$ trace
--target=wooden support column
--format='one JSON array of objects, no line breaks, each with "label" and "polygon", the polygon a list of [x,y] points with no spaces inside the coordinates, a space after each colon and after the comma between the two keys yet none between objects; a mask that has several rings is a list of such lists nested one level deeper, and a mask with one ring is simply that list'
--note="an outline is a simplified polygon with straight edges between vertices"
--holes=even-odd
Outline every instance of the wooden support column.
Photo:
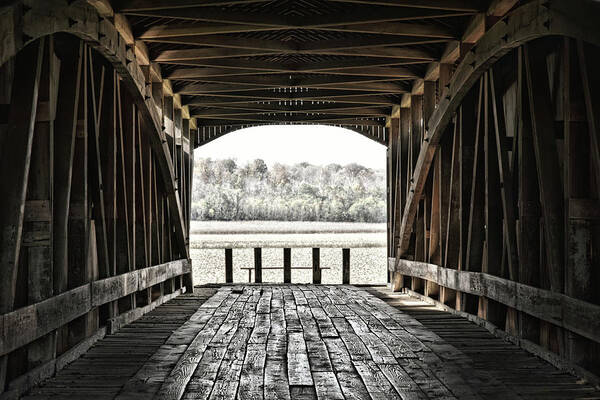
[{"label": "wooden support column", "polygon": [[[94,260],[95,248],[91,247],[90,233],[91,225],[89,201],[88,179],[89,151],[88,143],[89,133],[88,129],[89,91],[89,65],[88,48],[84,44],[83,79],[83,85],[79,103],[78,120],[75,142],[72,176],[72,183],[69,214],[69,237],[68,241],[69,269],[68,284],[69,288],[75,288],[91,281],[95,274],[96,260]],[[69,348],[98,330],[98,312],[96,308],[85,315],[69,323]]]},{"label": "wooden support column", "polygon": [[255,283],[262,283],[262,248],[254,248],[254,261]]},{"label": "wooden support column", "polygon": [[[598,274],[594,272],[594,238],[598,233],[599,229],[592,213],[579,212],[575,210],[588,208],[598,210],[600,205],[598,198],[598,172],[596,163],[598,134],[596,127],[599,118],[594,114],[599,111],[594,96],[598,96],[599,80],[593,77],[600,62],[595,49],[588,52],[582,42],[577,43],[571,39],[564,38],[562,49],[562,72],[563,78],[562,97],[564,126],[563,127],[565,158],[563,162],[566,252],[565,267],[565,295],[592,303],[598,303],[600,298],[596,289],[599,283]],[[590,346],[588,341],[573,332],[567,332],[565,339],[566,356],[573,362],[586,368],[592,368],[598,363],[599,355],[598,346]],[[586,109],[585,122],[577,117],[580,109]],[[588,204],[582,207],[577,204]]]},{"label": "wooden support column", "polygon": [[343,248],[342,251],[342,284],[350,284],[350,249],[348,248]]},{"label": "wooden support column", "polygon": [[225,282],[228,283],[232,283],[233,281],[233,265],[232,250],[231,248],[227,248],[226,250],[225,248]]},{"label": "wooden support column", "polygon": [[[428,234],[425,239],[425,259],[426,261],[440,265],[441,261],[441,211],[440,180],[441,176],[440,171],[439,151],[438,150],[434,163],[433,174],[431,175],[425,192],[427,197],[423,202],[429,211],[424,222],[426,231]],[[436,101],[436,81],[424,81],[423,108],[423,122],[426,133],[428,130],[428,122],[435,109]],[[427,280],[425,288],[425,294],[430,297],[437,299],[439,298],[440,288],[438,284]]]},{"label": "wooden support column", "polygon": [[483,250],[485,238],[485,221],[484,214],[485,186],[484,145],[483,133],[484,135],[483,125],[484,121],[483,110],[483,96],[484,78],[482,77],[479,81],[478,99],[476,111],[477,116],[476,121],[474,154],[472,170],[473,172],[470,196],[469,197],[469,213],[465,265],[465,270],[476,272],[482,271],[483,256]]},{"label": "wooden support column", "polygon": [[[186,233],[187,237],[186,243],[188,247],[188,255],[189,253],[191,221],[192,221],[191,212],[191,205],[193,186],[194,156],[195,139],[196,135],[190,130],[188,125],[187,135],[188,145],[188,152],[183,152],[186,160],[186,202],[185,219],[187,222]],[[193,293],[194,287],[193,271],[183,276],[183,284],[186,288],[187,293]],[[192,263],[191,258],[188,262]]]},{"label": "wooden support column", "polygon": [[88,119],[88,132],[91,132],[89,165],[90,173],[90,197],[93,204],[92,212],[92,216],[96,230],[95,234],[97,238],[98,267],[104,277],[110,276],[110,266],[108,246],[107,219],[106,221],[104,190],[104,183],[102,164],[101,139],[100,137],[101,133],[102,115],[105,90],[105,69],[103,65],[95,65],[93,55],[93,50],[90,48],[87,55],[89,59],[89,77],[90,85],[88,93],[90,99],[89,103],[92,107],[91,111],[92,117]]},{"label": "wooden support column", "polygon": [[149,255],[149,245],[147,241],[147,230],[146,223],[147,219],[146,212],[146,201],[145,197],[146,193],[144,185],[144,169],[145,165],[144,158],[143,149],[149,147],[149,143],[143,141],[143,137],[141,132],[142,126],[140,119],[141,116],[138,110],[136,114],[135,145],[133,153],[134,161],[134,167],[133,182],[135,195],[136,193],[134,207],[136,217],[134,226],[136,234],[136,266],[138,269],[150,266]]},{"label": "wooden support column", "polygon": [[313,248],[312,251],[312,266],[313,284],[320,284],[321,282],[321,278],[320,257],[320,248]]},{"label": "wooden support column", "polygon": [[532,126],[533,141],[536,161],[545,229],[546,258],[552,291],[563,292],[564,284],[564,272],[563,265],[564,261],[563,228],[564,224],[563,209],[563,190],[560,179],[556,179],[560,174],[553,119],[554,113],[548,83],[546,61],[546,54],[539,49],[525,45],[524,50],[525,66]]},{"label": "wooden support column", "polygon": [[[411,185],[413,180],[413,174],[420,151],[423,138],[423,131],[422,127],[423,117],[423,95],[411,95],[411,129],[410,136],[411,160],[410,179]],[[424,227],[425,209],[424,203],[421,199],[419,203],[416,221],[416,227],[414,233],[414,238],[415,260],[420,261],[424,261],[425,253],[425,231]],[[424,289],[424,282],[421,278],[411,277],[412,282],[411,285],[412,290],[422,292]]]},{"label": "wooden support column", "polygon": [[[477,127],[477,119],[478,93],[477,86],[464,99],[459,112],[460,125],[459,134],[459,185],[460,189],[459,194],[459,257],[457,266],[459,270],[466,270],[466,260],[470,205],[471,187],[474,173],[473,168],[475,145],[475,138]],[[477,304],[476,300],[473,296],[459,292],[456,292],[456,310],[465,311],[473,314],[477,314]]]},{"label": "wooden support column", "polygon": [[[134,236],[132,219],[133,203],[132,205],[133,185],[132,175],[135,171],[132,159],[134,140],[133,132],[134,128],[134,108],[126,91],[121,89],[121,81],[117,76],[117,106],[119,125],[117,141],[118,159],[117,165],[120,172],[118,173],[117,208],[118,217],[117,222],[117,274],[129,272],[135,269],[135,255]],[[121,313],[134,308],[133,296],[129,295],[118,300],[118,306]]]},{"label": "wooden support column", "polygon": [[[60,66],[60,60],[55,56],[53,36],[47,39],[38,98],[38,109],[34,131],[24,218],[23,237],[24,254],[27,267],[27,304],[33,304],[54,296],[53,283],[52,231],[53,224],[52,220],[54,201],[53,197],[54,159],[54,123],[56,111],[56,100]],[[32,369],[54,358],[56,354],[56,333],[52,332],[27,346],[27,368]]]},{"label": "wooden support column", "polygon": [[283,259],[284,277],[283,279],[284,283],[291,283],[291,248],[284,248],[283,251]]},{"label": "wooden support column", "polygon": [[394,258],[396,253],[396,230],[400,227],[396,225],[397,215],[400,211],[399,196],[398,188],[399,168],[399,122],[398,118],[389,118],[387,157],[388,156],[387,172],[388,182],[388,214],[387,218],[388,222],[388,258]]},{"label": "wooden support column", "polygon": [[[518,119],[517,148],[518,157],[517,157],[519,200],[518,232],[519,254],[519,281],[530,286],[540,287],[540,221],[541,215],[535,157],[531,127],[529,104],[526,84],[523,73],[523,47],[518,49],[517,106]],[[537,319],[532,317],[525,313],[520,313],[519,329],[521,338],[537,342],[540,336],[540,325]]]},{"label": "wooden support column", "polygon": [[[78,115],[82,77],[84,42],[79,40],[78,46],[71,46],[70,42],[57,44],[56,48],[61,58],[60,78],[59,83],[55,126],[54,131],[54,172],[53,189],[54,195],[53,218],[53,283],[55,296],[68,290],[69,259],[68,254],[68,223],[69,219],[73,161],[76,135],[78,122]],[[68,331],[66,327],[58,328],[56,354],[62,354],[68,347]]]},{"label": "wooden support column", "polygon": [[[485,175],[485,233],[484,254],[482,272],[501,277],[502,238],[503,234],[500,195],[500,182],[497,158],[496,142],[492,132],[493,126],[491,96],[489,88],[489,75],[487,71],[484,75],[484,86],[483,90],[484,104],[484,115],[483,119],[484,127],[483,135],[484,147]],[[504,326],[505,318],[501,305],[485,297],[480,297],[478,316],[498,326]]]},{"label": "wooden support column", "polygon": [[[3,205],[0,211],[0,273],[0,314],[5,314],[13,309],[16,294],[17,278],[20,260],[24,215],[35,123],[37,113],[40,82],[45,43],[42,38],[38,43],[28,46],[16,57],[11,99],[7,122],[6,133],[2,143],[0,161],[0,191],[4,196]],[[4,389],[7,379],[12,378],[7,355],[0,359],[0,387]]]}]

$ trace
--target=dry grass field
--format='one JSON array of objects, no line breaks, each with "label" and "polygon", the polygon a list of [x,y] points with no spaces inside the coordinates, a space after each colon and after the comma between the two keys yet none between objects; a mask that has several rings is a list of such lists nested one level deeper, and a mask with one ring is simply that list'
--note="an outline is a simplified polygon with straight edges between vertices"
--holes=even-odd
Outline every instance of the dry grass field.
[{"label": "dry grass field", "polygon": [[[248,282],[248,272],[240,267],[254,265],[253,247],[262,247],[263,267],[283,267],[283,247],[292,248],[292,267],[310,267],[312,263],[312,247],[321,247],[321,266],[331,268],[322,271],[322,284],[339,284],[342,280],[342,247],[351,247],[351,268],[350,283],[355,284],[382,284],[386,282],[386,245],[385,224],[298,222],[263,221],[235,222],[206,222],[194,221],[191,228],[191,256],[193,260],[195,284],[220,283],[225,281],[224,266],[225,248],[233,248],[233,274],[234,282]],[[292,283],[304,283],[312,281],[311,270],[292,270]],[[263,282],[283,282],[283,270],[263,270]]]}]

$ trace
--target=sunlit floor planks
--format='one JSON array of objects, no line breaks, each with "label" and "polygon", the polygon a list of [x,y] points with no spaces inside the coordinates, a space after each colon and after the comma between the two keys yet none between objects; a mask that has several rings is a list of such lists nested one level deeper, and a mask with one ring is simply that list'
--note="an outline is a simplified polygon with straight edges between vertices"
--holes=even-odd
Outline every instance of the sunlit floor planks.
[{"label": "sunlit floor planks", "polygon": [[[363,289],[350,286],[302,285],[241,285],[221,287],[211,299],[196,295],[187,295],[186,306],[195,301],[194,312],[179,311],[178,327],[159,328],[169,313],[160,310],[173,302],[167,303],[117,334],[104,339],[83,358],[62,371],[44,386],[33,391],[28,399],[293,399],[442,399],[597,398],[594,389],[555,369],[513,346],[482,332],[473,324],[404,295],[391,294],[385,289]],[[515,364],[494,356],[487,361],[479,354],[488,351],[518,357]],[[522,373],[533,366],[552,376],[541,380],[541,374],[528,376]],[[515,385],[516,380],[522,383],[530,380],[530,385]],[[544,385],[556,383],[549,389],[544,391]],[[465,351],[457,350],[452,341]],[[376,297],[383,297],[394,306]]]}]

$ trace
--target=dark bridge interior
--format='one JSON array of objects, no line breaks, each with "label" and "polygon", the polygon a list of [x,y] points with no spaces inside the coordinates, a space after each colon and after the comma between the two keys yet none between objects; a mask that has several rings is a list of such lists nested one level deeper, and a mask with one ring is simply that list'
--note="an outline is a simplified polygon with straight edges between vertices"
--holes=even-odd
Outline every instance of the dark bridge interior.
[{"label": "dark bridge interior", "polygon": [[[598,398],[600,366],[600,25],[600,5],[590,0],[230,0],[21,0],[0,2],[0,389],[2,398],[17,398],[51,377],[46,386],[32,390],[31,398],[172,398],[278,398]],[[239,128],[267,124],[325,124],[349,128],[387,146],[389,288],[363,290],[347,286],[232,286],[194,291],[189,246],[193,149]],[[289,387],[272,384],[287,379]]]}]

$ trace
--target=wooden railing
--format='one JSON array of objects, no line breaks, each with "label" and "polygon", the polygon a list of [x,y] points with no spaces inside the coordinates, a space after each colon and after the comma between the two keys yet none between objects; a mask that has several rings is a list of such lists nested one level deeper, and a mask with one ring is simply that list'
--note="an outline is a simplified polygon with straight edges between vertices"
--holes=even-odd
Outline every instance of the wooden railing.
[{"label": "wooden railing", "polygon": [[[262,252],[262,248],[254,248],[254,266],[244,266],[239,269],[248,270],[248,282],[252,282],[252,271],[254,271],[254,283],[262,283],[262,270],[283,270],[283,283],[291,283],[291,270],[312,270],[312,284],[321,284],[321,270],[330,269],[329,267],[322,267],[320,263],[320,248],[312,248],[312,267],[292,267],[291,262],[291,248],[283,248],[283,266],[271,266],[263,267]],[[350,284],[350,248],[342,248],[342,284]],[[226,283],[233,283],[233,248],[225,248],[225,279]]]}]

